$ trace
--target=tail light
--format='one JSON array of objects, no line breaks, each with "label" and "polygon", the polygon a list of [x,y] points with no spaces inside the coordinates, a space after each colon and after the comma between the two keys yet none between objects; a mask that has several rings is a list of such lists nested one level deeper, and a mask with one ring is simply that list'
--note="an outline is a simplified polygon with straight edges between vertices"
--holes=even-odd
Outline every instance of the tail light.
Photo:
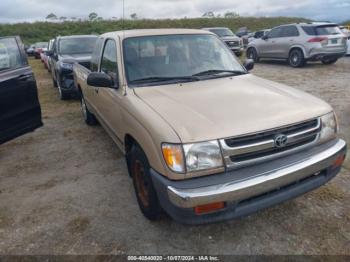
[{"label": "tail light", "polygon": [[321,43],[325,43],[328,42],[328,38],[326,37],[315,37],[308,40],[309,43],[319,43],[317,42]]}]

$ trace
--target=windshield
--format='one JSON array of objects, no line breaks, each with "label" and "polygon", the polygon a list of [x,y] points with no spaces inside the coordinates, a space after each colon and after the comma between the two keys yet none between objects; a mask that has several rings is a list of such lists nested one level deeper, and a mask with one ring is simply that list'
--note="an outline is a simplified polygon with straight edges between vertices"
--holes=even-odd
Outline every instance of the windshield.
[{"label": "windshield", "polygon": [[332,35],[341,34],[341,31],[339,27],[335,26],[324,26],[322,27],[317,27],[316,29],[317,35]]},{"label": "windshield", "polygon": [[123,40],[125,68],[127,80],[129,85],[146,83],[150,80],[155,82],[165,80],[202,80],[198,77],[205,75],[206,79],[210,77],[226,76],[232,74],[246,73],[245,69],[225,45],[216,37],[212,35],[164,35],[162,36],[149,36],[130,38]]},{"label": "windshield", "polygon": [[226,28],[222,28],[218,29],[210,29],[209,31],[219,36],[220,37],[231,36],[235,36],[235,35],[230,29]]},{"label": "windshield", "polygon": [[48,44],[47,42],[38,42],[40,43],[36,43],[35,47],[38,48],[47,48]]},{"label": "windshield", "polygon": [[304,30],[308,35],[335,35],[340,34],[342,33],[339,27],[335,25],[325,25],[321,26],[304,26],[302,27]]},{"label": "windshield", "polygon": [[59,43],[59,53],[64,55],[67,54],[67,55],[72,54],[90,54],[93,52],[97,37],[87,37],[83,38],[71,38],[61,39]]}]

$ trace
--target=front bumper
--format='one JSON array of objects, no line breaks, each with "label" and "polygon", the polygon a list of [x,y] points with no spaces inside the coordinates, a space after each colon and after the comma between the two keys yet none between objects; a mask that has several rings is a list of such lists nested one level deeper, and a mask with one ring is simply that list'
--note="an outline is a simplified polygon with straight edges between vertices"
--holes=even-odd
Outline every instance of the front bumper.
[{"label": "front bumper", "polygon": [[[346,143],[339,139],[304,151],[297,154],[290,155],[279,159],[233,171],[229,171],[222,174],[198,178],[182,181],[171,181],[152,170],[152,178],[157,191],[160,202],[164,210],[172,217],[176,220],[183,223],[196,224],[215,222],[234,218],[246,215],[295,197],[317,188],[330,180],[340,171],[340,167],[332,168],[333,163],[338,157],[346,154]],[[225,202],[225,208],[217,212],[200,215],[196,215],[193,208],[197,206],[221,201]]]},{"label": "front bumper", "polygon": [[242,47],[229,47],[231,51],[235,53],[236,54],[240,54],[238,55],[242,54],[243,50],[244,52],[244,48]]},{"label": "front bumper", "polygon": [[77,92],[74,81],[73,73],[65,71],[63,72],[61,72],[59,76],[59,81],[61,89],[65,94],[76,94]]}]

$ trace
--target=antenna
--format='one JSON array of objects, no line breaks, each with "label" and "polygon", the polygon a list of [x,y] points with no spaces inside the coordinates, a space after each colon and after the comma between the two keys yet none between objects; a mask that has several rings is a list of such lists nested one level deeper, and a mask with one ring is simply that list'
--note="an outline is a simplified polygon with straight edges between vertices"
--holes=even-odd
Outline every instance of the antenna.
[{"label": "antenna", "polygon": [[[122,0],[122,25],[123,37],[123,41],[125,38],[125,0]],[[127,94],[126,88],[126,84],[124,82],[123,85],[123,95],[126,96]],[[122,67],[123,75],[125,75],[124,67]]]},{"label": "antenna", "polygon": [[125,27],[125,0],[122,0],[122,29],[124,33]]}]

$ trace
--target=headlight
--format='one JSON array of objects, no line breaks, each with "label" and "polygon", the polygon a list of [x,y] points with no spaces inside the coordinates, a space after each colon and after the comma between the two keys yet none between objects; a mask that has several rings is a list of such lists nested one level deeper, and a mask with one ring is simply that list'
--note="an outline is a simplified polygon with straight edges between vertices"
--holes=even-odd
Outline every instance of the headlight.
[{"label": "headlight", "polygon": [[188,144],[184,145],[184,151],[186,162],[186,166],[187,172],[191,172],[211,169],[218,168],[223,166],[223,162],[220,147],[218,142],[219,141],[216,140],[212,141],[204,142],[200,143]]},{"label": "headlight", "polygon": [[338,130],[338,126],[336,117],[333,111],[330,113],[325,115],[321,117],[321,127],[322,127],[320,135],[320,141],[321,143],[326,142],[336,137],[336,134]]},{"label": "headlight", "polygon": [[178,144],[168,144],[166,143],[162,144],[162,150],[165,162],[170,169],[175,172],[180,173],[201,171],[213,169],[223,167],[223,161],[221,152],[219,144],[217,140],[212,141],[182,145]]},{"label": "headlight", "polygon": [[60,65],[60,66],[62,69],[71,70],[73,69],[73,64],[61,62]]}]

